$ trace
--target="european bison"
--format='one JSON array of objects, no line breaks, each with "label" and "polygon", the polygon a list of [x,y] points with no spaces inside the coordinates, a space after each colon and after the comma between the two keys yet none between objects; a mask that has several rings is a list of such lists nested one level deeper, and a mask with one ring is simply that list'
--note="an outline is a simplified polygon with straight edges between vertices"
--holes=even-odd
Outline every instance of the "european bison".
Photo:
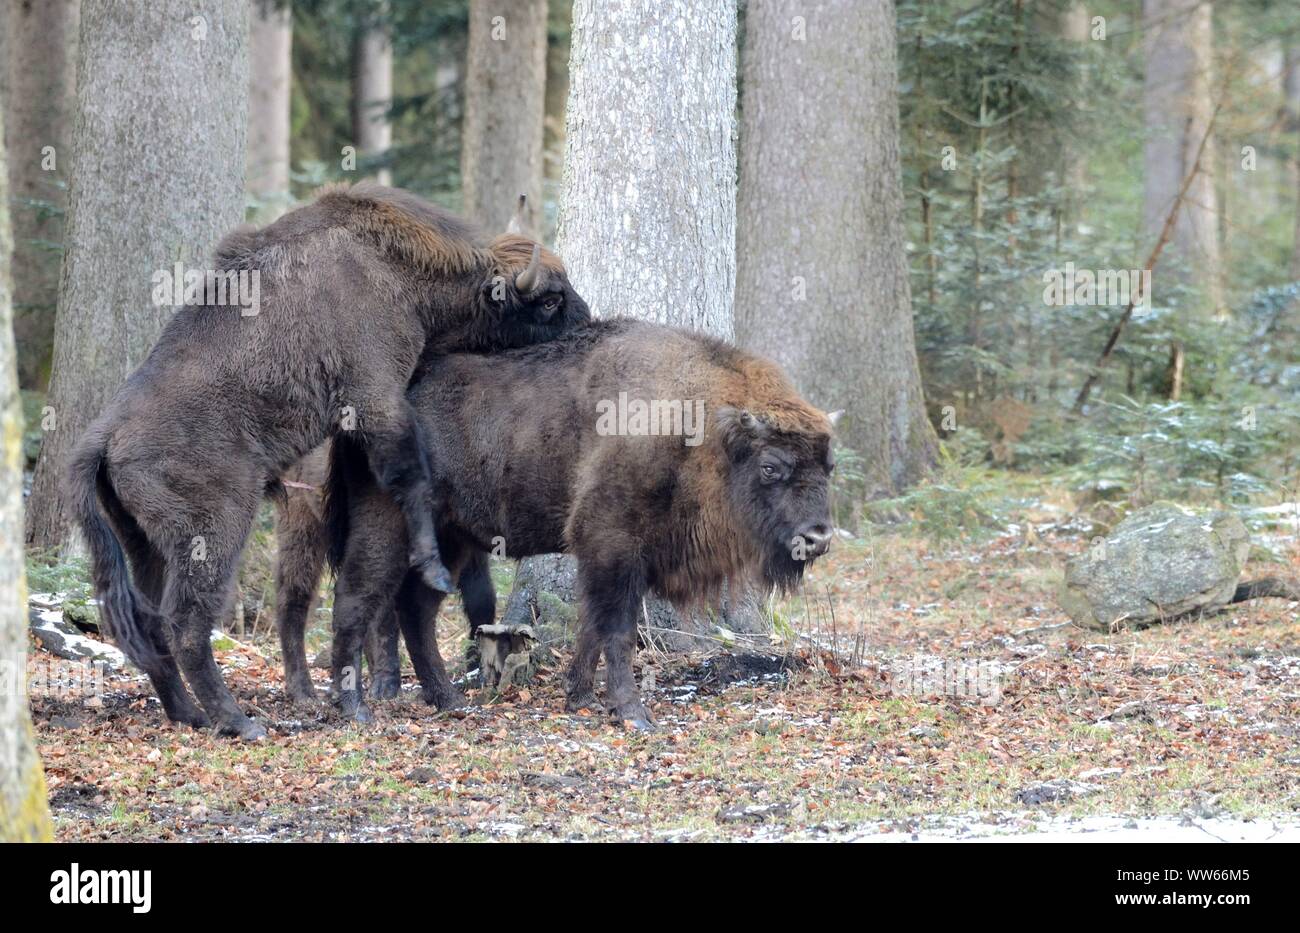
[{"label": "european bison", "polygon": [[[551,342],[491,357],[457,354],[428,362],[407,395],[429,437],[439,497],[444,503],[437,534],[449,567],[462,568],[499,544],[511,558],[566,550],[578,557],[582,626],[566,683],[567,709],[598,708],[592,683],[603,650],[608,668],[607,710],[613,718],[650,726],[632,669],[642,596],[650,590],[680,605],[713,598],[728,577],[747,577],[770,587],[790,588],[832,539],[827,489],[832,468],[831,419],[801,399],[775,364],[708,336],[645,322],[615,319],[595,322]],[[427,697],[441,706],[459,701],[438,654],[434,625],[441,594],[423,585],[404,565],[404,530],[394,503],[372,479],[363,454],[343,436],[334,445],[325,507],[337,573],[333,661],[335,698],[345,713],[368,719],[356,677],[367,622],[380,617],[397,593],[397,616]]]},{"label": "european bison", "polygon": [[[263,229],[240,228],[216,249],[217,276],[240,272],[260,275],[260,305],[250,310],[220,294],[203,296],[210,304],[179,309],[151,352],[80,442],[70,461],[70,511],[83,529],[90,549],[94,583],[108,630],[152,682],[170,719],[253,739],[265,734],[235,703],[213,659],[208,636],[232,595],[236,566],[262,495],[279,491],[281,474],[330,435],[347,432],[399,507],[410,532],[409,564],[430,586],[451,586],[437,553],[428,458],[404,392],[425,350],[493,350],[547,339],[590,317],[586,305],[570,286],[559,259],[523,237],[507,235],[488,241],[458,219],[408,193],[375,185],[334,188]],[[181,679],[176,660],[203,708],[196,707]],[[431,438],[439,427],[424,422]]]}]

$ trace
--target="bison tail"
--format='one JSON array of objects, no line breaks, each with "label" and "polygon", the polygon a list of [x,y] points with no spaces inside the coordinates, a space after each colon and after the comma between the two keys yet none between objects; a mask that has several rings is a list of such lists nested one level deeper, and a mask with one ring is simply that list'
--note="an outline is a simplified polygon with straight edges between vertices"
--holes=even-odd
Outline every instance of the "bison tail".
[{"label": "bison tail", "polygon": [[342,563],[350,528],[350,491],[370,478],[369,463],[364,449],[345,434],[337,434],[331,442],[327,479],[324,488],[323,514],[328,542],[328,560],[332,571],[337,572]]},{"label": "bison tail", "polygon": [[161,624],[159,613],[133,586],[121,542],[100,507],[99,496],[118,511],[125,513],[108,476],[105,461],[105,441],[100,431],[93,430],[72,455],[68,477],[68,502],[72,517],[82,529],[90,554],[92,578],[101,618],[110,637],[136,665],[144,669],[158,659],[150,629]]}]

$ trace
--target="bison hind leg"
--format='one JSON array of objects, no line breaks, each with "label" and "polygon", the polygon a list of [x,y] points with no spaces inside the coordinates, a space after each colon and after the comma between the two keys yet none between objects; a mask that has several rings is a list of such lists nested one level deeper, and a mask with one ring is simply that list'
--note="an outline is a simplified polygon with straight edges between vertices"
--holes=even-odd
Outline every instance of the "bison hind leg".
[{"label": "bison hind leg", "polygon": [[167,568],[162,554],[154,548],[135,521],[113,496],[105,500],[106,511],[128,557],[136,587],[153,609],[146,632],[154,651],[154,657],[144,664],[144,669],[151,682],[169,720],[197,728],[207,728],[211,721],[191,696],[183,680],[165,631],[166,620],[157,610],[162,604],[165,589]]},{"label": "bison hind leg", "polygon": [[371,682],[369,692],[370,699],[381,700],[393,699],[399,696],[401,688],[400,661],[398,650],[398,625],[393,607],[388,607],[373,620],[366,633],[365,650],[366,662],[370,669]]}]

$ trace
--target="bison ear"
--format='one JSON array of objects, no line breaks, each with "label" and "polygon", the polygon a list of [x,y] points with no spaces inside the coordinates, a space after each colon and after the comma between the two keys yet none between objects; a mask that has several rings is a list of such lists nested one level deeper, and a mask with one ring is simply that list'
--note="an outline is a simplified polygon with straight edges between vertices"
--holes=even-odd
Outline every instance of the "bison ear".
[{"label": "bison ear", "polygon": [[517,204],[515,212],[507,226],[507,233],[521,236],[525,235],[525,221],[527,210],[527,195],[522,193],[518,196]]},{"label": "bison ear", "polygon": [[728,406],[721,406],[716,411],[716,422],[725,447],[734,457],[746,451],[752,441],[760,439],[766,435],[767,427],[749,411]]}]

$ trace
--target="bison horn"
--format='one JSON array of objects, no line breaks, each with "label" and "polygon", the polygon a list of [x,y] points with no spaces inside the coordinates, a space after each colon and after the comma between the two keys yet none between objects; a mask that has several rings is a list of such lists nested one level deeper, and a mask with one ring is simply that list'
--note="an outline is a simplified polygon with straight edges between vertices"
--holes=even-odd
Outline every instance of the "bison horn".
[{"label": "bison horn", "polygon": [[508,224],[506,232],[509,234],[520,235],[524,235],[524,222],[526,214],[527,202],[527,198],[526,194],[520,194],[518,198],[517,207],[515,213]]},{"label": "bison horn", "polygon": [[827,418],[830,424],[833,429],[837,426],[839,422],[845,413],[846,412],[842,409],[827,413]]},{"label": "bison horn", "polygon": [[529,263],[525,270],[518,275],[515,281],[515,289],[522,294],[529,294],[538,283],[541,251],[541,244],[534,244],[533,249]]},{"label": "bison horn", "polygon": [[741,410],[739,413],[739,423],[742,429],[751,436],[755,438],[764,438],[768,433],[768,424],[762,419],[757,417],[747,410]]}]

